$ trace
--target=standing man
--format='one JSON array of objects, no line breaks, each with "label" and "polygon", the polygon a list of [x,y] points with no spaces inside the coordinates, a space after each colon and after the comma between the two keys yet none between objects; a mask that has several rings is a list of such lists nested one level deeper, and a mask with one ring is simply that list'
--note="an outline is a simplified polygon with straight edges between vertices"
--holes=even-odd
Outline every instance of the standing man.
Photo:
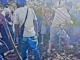
[{"label": "standing man", "polygon": [[[65,5],[65,1],[61,1],[57,2],[54,6],[56,9],[55,10],[55,14],[52,24],[50,28],[50,38],[48,47],[48,51],[47,51],[49,54],[52,46],[52,42],[55,41],[55,35],[60,34],[59,38],[60,37],[63,38],[65,40],[67,48],[68,46],[69,48],[69,36],[68,35],[63,28],[66,23],[71,24],[69,23],[73,24],[73,21],[72,21],[70,16]],[[59,32],[59,33],[58,34],[58,32]]]},{"label": "standing man", "polygon": [[[15,31],[16,37],[15,37],[17,41],[18,39],[16,38],[20,38],[18,36],[19,32],[19,28],[21,28],[23,24],[24,24],[23,30],[24,28],[23,33],[23,39],[22,37],[20,44],[21,42],[21,48],[22,56],[23,60],[25,60],[27,57],[28,50],[32,51],[34,55],[34,60],[40,60],[40,55],[39,50],[37,37],[38,31],[37,32],[38,28],[37,30],[38,27],[37,22],[37,18],[34,11],[30,8],[29,9],[26,5],[25,7],[26,1],[27,0],[17,0],[17,5],[20,6],[21,6],[21,7],[15,10],[14,13],[14,18],[13,22],[15,26]],[[27,18],[26,19],[26,17],[27,17]],[[26,23],[24,23],[24,22],[25,22]],[[22,31],[21,30],[21,32],[22,32]]]}]

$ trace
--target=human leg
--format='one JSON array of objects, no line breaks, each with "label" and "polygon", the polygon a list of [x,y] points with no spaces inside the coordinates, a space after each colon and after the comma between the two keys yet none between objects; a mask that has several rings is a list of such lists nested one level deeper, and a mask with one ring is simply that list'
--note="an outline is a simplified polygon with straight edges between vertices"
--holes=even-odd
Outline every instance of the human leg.
[{"label": "human leg", "polygon": [[41,31],[41,44],[45,43],[43,42],[44,38],[44,36],[46,33],[46,27],[44,26],[42,26]]},{"label": "human leg", "polygon": [[44,36],[45,35],[41,34],[41,44],[43,44],[43,40]]},{"label": "human leg", "polygon": [[65,42],[66,46],[66,48],[69,48],[70,42],[69,43],[70,37],[69,36],[63,28],[62,32],[61,36],[62,34],[61,38],[63,38]]},{"label": "human leg", "polygon": [[52,45],[52,44],[56,39],[57,41],[57,36],[56,38],[57,33],[59,30],[59,28],[51,26],[50,29],[50,38],[48,46],[48,48],[47,52],[50,53]]},{"label": "human leg", "polygon": [[33,37],[28,38],[28,42],[30,46],[29,49],[33,52],[34,56],[35,59],[33,60],[40,60],[40,56],[38,43],[37,36],[33,36]]},{"label": "human leg", "polygon": [[23,38],[21,41],[21,51],[23,60],[25,60],[27,57],[26,51],[28,48],[27,38]]}]

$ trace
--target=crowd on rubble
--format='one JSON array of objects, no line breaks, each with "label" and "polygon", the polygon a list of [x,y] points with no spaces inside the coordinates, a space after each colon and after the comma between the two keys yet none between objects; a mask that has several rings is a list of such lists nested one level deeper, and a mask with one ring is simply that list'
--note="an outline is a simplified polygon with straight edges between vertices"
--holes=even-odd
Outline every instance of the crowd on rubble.
[{"label": "crowd on rubble", "polygon": [[[69,44],[69,46],[66,46],[66,43],[63,38],[65,36],[63,31],[62,35],[61,36],[59,32],[58,31],[56,35],[55,33],[55,37],[56,37],[51,47],[51,49],[48,53],[49,46],[48,46],[50,42],[53,42],[48,40],[52,39],[51,38],[50,36],[51,32],[50,34],[51,29],[50,29],[53,23],[53,20],[55,16],[55,11],[57,7],[54,5],[56,3],[52,3],[50,6],[50,3],[46,2],[47,3],[43,3],[40,5],[32,5],[34,4],[26,5],[31,8],[35,11],[35,12],[37,16],[38,24],[38,36],[39,46],[41,58],[41,60],[80,60],[80,41],[77,41],[77,43]],[[17,45],[19,42],[20,41],[15,41],[14,31],[15,31],[13,27],[14,27],[13,21],[14,19],[14,12],[18,7],[15,5],[9,4],[11,5],[7,5],[1,6],[0,11],[1,9],[0,13],[4,15],[7,21],[9,29],[10,29],[10,32],[14,41],[16,45],[17,47]],[[79,11],[80,13],[79,7],[80,9],[79,5],[80,7],[80,0],[78,4],[77,2],[76,5],[71,2],[66,2],[66,4],[68,8],[68,12],[70,15],[72,19],[75,18],[76,20],[80,20],[79,16],[80,17]],[[1,42],[0,43],[0,47],[2,50],[2,46],[4,49],[11,50],[12,50],[12,47],[9,48],[11,49],[7,48],[11,45],[10,44],[8,45],[7,46],[5,42],[1,41],[2,40],[4,39],[2,37],[0,32],[0,40]],[[33,56],[32,52],[29,51],[28,58],[30,60],[34,60],[34,54]],[[72,20],[74,25],[79,25],[76,23],[74,24],[75,20],[73,20]],[[60,37],[60,35],[62,39],[63,40],[59,41]],[[62,3],[63,6],[64,2],[64,0]],[[67,35],[69,39],[71,38]],[[10,52],[12,54],[16,54],[11,52]],[[56,6],[58,3],[57,1]],[[68,3],[69,5],[69,6],[67,5]],[[5,37],[4,41],[6,39]],[[2,56],[0,56],[1,59]],[[62,30],[62,25],[61,28]],[[1,55],[2,55],[4,54],[0,54]],[[75,15],[74,13],[75,11]],[[2,28],[1,26],[0,28]],[[3,42],[3,46],[2,45]],[[59,45],[60,43],[60,47]],[[1,32],[1,29],[0,31]],[[5,47],[6,46],[6,49]]]}]

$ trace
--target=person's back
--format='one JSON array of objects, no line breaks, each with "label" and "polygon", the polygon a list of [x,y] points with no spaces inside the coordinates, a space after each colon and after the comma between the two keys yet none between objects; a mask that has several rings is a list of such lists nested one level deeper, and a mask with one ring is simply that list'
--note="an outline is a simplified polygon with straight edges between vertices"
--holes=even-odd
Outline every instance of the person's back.
[{"label": "person's back", "polygon": [[[21,38],[20,43],[21,43],[21,52],[22,52],[22,58],[23,58],[23,60],[25,60],[27,58],[27,53],[29,53],[27,51],[30,50],[34,54],[34,60],[40,60],[40,53],[39,53],[38,40],[37,40],[37,33],[39,32],[37,31],[38,30],[37,27],[38,27],[38,24],[37,24],[37,18],[34,12],[31,8],[29,8],[27,6],[24,6],[26,4],[23,2],[24,4],[17,3],[18,4],[18,6],[22,6],[14,11],[14,14],[13,15],[14,15],[14,20],[13,20],[13,23],[15,27],[15,38],[18,41],[18,39],[17,38],[20,38],[18,35],[19,34],[19,28],[21,28],[21,32],[22,34],[21,34],[22,35],[22,38]],[[19,2],[22,2],[19,0]],[[22,28],[23,28],[23,31],[22,31]],[[25,0],[24,0],[25,1]],[[24,7],[23,7],[24,6]],[[23,32],[23,33],[22,32]]]},{"label": "person's back", "polygon": [[[26,15],[27,11],[27,9],[28,9],[28,14],[27,19],[25,23],[24,33],[23,36],[26,37],[34,36],[35,34],[34,27],[33,20],[37,20],[37,18],[35,16],[34,11],[30,8],[26,8],[28,7],[26,6],[22,7],[21,7],[16,10],[15,10],[14,14],[19,15],[17,16],[19,21],[16,20],[16,18],[14,18],[15,21],[13,23],[17,22],[16,23],[16,24],[20,23],[20,28],[22,26],[25,20]],[[15,15],[15,17],[16,17],[16,16]],[[26,33],[28,34],[25,34]]]}]

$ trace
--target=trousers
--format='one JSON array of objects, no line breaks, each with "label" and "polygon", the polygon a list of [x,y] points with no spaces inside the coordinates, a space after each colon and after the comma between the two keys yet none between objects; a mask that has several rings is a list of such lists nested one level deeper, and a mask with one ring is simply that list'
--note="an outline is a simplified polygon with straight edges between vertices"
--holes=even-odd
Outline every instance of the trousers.
[{"label": "trousers", "polygon": [[25,60],[27,58],[28,52],[27,51],[31,50],[29,51],[33,52],[34,58],[34,60],[40,60],[40,56],[38,44],[37,36],[32,36],[34,37],[23,37],[21,40],[21,48],[22,56],[23,60]]}]

